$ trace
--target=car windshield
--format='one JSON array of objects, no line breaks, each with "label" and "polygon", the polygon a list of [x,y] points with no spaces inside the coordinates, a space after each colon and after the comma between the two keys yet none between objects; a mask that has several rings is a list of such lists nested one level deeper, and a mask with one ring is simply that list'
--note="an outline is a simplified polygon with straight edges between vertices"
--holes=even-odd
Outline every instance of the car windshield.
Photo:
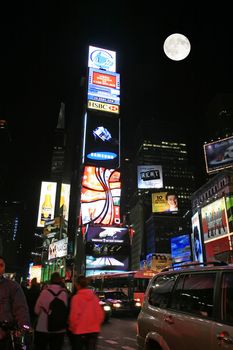
[{"label": "car windshield", "polygon": [[114,292],[109,292],[105,293],[105,298],[108,299],[123,299],[127,298],[127,295],[125,293],[118,291],[112,291]]}]

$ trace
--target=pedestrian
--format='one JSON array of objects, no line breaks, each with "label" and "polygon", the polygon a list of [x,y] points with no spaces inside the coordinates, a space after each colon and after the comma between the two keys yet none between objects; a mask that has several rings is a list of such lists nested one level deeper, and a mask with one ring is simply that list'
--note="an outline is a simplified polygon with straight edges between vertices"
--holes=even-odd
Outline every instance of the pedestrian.
[{"label": "pedestrian", "polygon": [[[20,328],[26,327],[30,328],[30,322],[29,311],[25,295],[20,285],[15,281],[13,281],[4,277],[5,269],[5,262],[4,258],[0,255],[0,322],[4,322],[6,321],[16,325]],[[11,339],[9,332],[5,331],[0,326],[0,350],[8,350],[12,349]]]},{"label": "pedestrian", "polygon": [[34,310],[36,302],[40,294],[40,285],[37,281],[37,279],[36,277],[31,280],[30,287],[27,291],[26,296],[29,309],[31,324],[34,328],[37,317]]},{"label": "pedestrian", "polygon": [[101,325],[104,320],[104,314],[99,302],[98,298],[92,290],[88,288],[88,280],[85,276],[81,275],[77,278],[76,287],[77,291],[75,295],[71,299],[68,325],[71,336],[71,340],[72,350],[96,350],[97,345],[98,335],[100,333]]},{"label": "pedestrian", "polygon": [[68,298],[66,289],[62,285],[62,278],[58,272],[54,272],[51,276],[50,284],[43,288],[37,300],[34,310],[38,317],[36,324],[34,340],[35,350],[47,350],[45,349],[54,350],[61,350],[63,346],[65,333],[66,333],[67,322],[68,312]]}]

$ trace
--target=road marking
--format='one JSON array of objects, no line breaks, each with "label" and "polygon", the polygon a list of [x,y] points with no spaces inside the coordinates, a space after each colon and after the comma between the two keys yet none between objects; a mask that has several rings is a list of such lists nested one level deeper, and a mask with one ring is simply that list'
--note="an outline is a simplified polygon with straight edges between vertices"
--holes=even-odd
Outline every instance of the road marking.
[{"label": "road marking", "polygon": [[122,346],[121,349],[124,350],[136,350],[136,348],[128,347],[130,346]]},{"label": "road marking", "polygon": [[118,342],[111,340],[105,340],[106,343],[113,344],[118,344]]}]

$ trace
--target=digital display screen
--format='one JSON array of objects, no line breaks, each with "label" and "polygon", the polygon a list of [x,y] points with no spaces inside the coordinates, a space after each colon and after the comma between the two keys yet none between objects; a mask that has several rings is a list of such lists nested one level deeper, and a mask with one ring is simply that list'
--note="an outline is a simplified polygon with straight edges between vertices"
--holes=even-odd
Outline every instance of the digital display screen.
[{"label": "digital display screen", "polygon": [[113,104],[120,105],[120,74],[116,73],[106,72],[102,70],[99,70],[91,68],[89,69],[88,86],[88,97],[87,95],[88,100],[103,102],[109,104]]},{"label": "digital display screen", "polygon": [[228,233],[227,220],[225,206],[225,199],[221,198],[206,206],[201,209],[202,230],[204,238],[204,242],[210,241],[216,238],[222,237]]},{"label": "digital display screen", "polygon": [[175,263],[188,262],[192,260],[191,253],[190,237],[189,234],[185,234],[174,237],[171,237],[171,254],[173,263]]},{"label": "digital display screen", "polygon": [[200,214],[196,213],[192,216],[192,232],[191,236],[193,251],[193,260],[195,261],[202,262],[204,261],[203,252],[203,245],[201,231],[200,224],[199,215]]},{"label": "digital display screen", "polygon": [[206,169],[207,173],[210,173],[215,172],[222,169],[232,167],[233,165],[233,136],[230,137],[210,143],[204,145],[204,153],[205,157]]},{"label": "digital display screen", "polygon": [[103,273],[108,272],[108,273],[113,272],[118,272],[127,271],[129,266],[129,261],[128,256],[124,256],[119,257],[119,255],[117,258],[110,256],[96,257],[88,255],[86,257],[86,275],[90,275]]},{"label": "digital display screen", "polygon": [[104,116],[102,115],[97,118],[91,112],[85,113],[84,130],[84,134],[83,151],[82,162],[86,165],[116,169],[120,166],[120,119],[117,117],[112,118],[108,116]]},{"label": "digital display screen", "polygon": [[128,230],[125,226],[125,228],[119,227],[112,227],[106,226],[108,227],[89,226],[88,229],[86,239],[87,241],[91,241],[97,243],[124,243],[129,244],[129,235]]},{"label": "digital display screen", "polygon": [[93,167],[85,167],[82,181],[81,198],[81,213],[82,223],[85,224],[91,223],[103,225],[109,225],[120,224],[120,200],[121,190],[120,173],[112,169],[99,168]]}]

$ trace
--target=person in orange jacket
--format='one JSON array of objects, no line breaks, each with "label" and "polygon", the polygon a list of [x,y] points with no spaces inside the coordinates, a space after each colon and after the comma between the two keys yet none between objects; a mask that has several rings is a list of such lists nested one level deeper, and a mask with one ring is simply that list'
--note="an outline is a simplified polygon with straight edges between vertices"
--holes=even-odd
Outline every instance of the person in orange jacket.
[{"label": "person in orange jacket", "polygon": [[75,295],[71,299],[69,316],[68,327],[71,334],[71,344],[73,350],[96,350],[97,344],[98,336],[100,332],[101,326],[104,320],[104,313],[102,307],[100,306],[99,299],[92,290],[88,288],[88,280],[85,276],[81,275],[77,278],[76,286],[77,290]]}]

